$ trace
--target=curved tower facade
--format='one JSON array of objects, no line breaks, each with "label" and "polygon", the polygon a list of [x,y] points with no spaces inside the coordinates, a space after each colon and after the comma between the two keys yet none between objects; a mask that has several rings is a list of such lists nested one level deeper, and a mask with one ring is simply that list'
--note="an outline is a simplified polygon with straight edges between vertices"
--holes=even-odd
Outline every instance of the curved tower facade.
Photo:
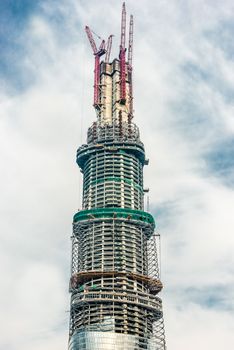
[{"label": "curved tower facade", "polygon": [[[132,93],[132,59],[133,17],[130,18],[128,56],[126,60],[125,38],[126,18],[125,6],[123,3],[121,30],[121,41],[119,57],[109,62],[112,35],[106,45],[103,39],[99,48],[97,48],[90,29],[86,26],[86,32],[94,52],[95,62],[94,97],[94,106],[97,113],[97,119],[88,130],[87,143],[77,150],[77,163],[83,175],[83,208],[74,215],[72,243],[72,262],[70,286],[71,298],[69,350],[111,350],[166,349],[163,323],[162,302],[158,295],[162,288],[159,273],[157,253],[157,236],[154,232],[155,222],[151,214],[144,210],[143,167],[148,163],[145,157],[144,145],[141,141],[138,128],[133,122]],[[100,63],[100,58],[105,55],[104,59]]]}]

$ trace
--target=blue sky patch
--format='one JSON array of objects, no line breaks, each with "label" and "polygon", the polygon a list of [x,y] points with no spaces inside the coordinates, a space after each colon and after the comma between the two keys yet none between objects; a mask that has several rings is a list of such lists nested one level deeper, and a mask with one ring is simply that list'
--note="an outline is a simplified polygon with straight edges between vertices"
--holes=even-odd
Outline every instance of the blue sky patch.
[{"label": "blue sky patch", "polygon": [[187,62],[183,65],[182,66],[182,71],[191,79],[198,80],[196,81],[203,80],[209,80],[211,77],[211,73],[205,69],[202,68],[202,67],[195,64],[191,62]]},{"label": "blue sky patch", "polygon": [[222,51],[227,59],[232,60],[234,59],[234,43],[233,38],[234,28],[234,24],[233,19],[231,20],[221,21],[216,27],[215,29],[212,29],[212,31],[208,31],[204,32],[205,36],[215,45],[213,46],[219,47]]},{"label": "blue sky patch", "polygon": [[0,45],[1,49],[0,62],[0,79],[5,81],[8,85],[8,89],[21,90],[27,85],[31,79],[29,74],[25,74],[26,72],[22,68],[22,60],[25,54],[25,50],[21,40],[21,36],[24,29],[27,24],[30,17],[37,9],[40,1],[22,0],[6,0],[4,1],[0,1]]},{"label": "blue sky patch", "polygon": [[221,141],[223,142],[218,143],[213,147],[211,151],[204,156],[208,169],[224,183],[229,186],[234,186],[234,159],[233,155],[234,151],[234,137],[229,139]]},{"label": "blue sky patch", "polygon": [[229,297],[230,297],[230,286],[216,285],[212,286],[208,286],[206,289],[205,287],[201,289],[197,288],[193,288],[193,287],[185,289],[184,292],[186,296],[190,301],[191,302],[198,304],[206,308],[212,309],[216,309],[226,311],[233,309],[233,306],[231,301]]}]

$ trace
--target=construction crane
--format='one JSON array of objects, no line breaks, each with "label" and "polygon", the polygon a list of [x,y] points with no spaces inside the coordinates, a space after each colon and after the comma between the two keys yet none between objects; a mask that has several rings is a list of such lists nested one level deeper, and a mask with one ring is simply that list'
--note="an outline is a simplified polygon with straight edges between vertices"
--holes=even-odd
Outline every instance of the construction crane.
[{"label": "construction crane", "polygon": [[121,39],[120,50],[123,49],[125,49],[126,30],[126,14],[125,1],[122,6],[122,10],[121,23]]},{"label": "construction crane", "polygon": [[97,47],[93,37],[92,33],[89,27],[87,26],[86,25],[85,30],[87,35],[95,57],[94,79],[94,107],[97,109],[99,109],[100,105],[99,97],[100,75],[100,57],[106,53],[105,46],[105,42],[106,41],[102,40],[100,45],[98,49]]},{"label": "construction crane", "polygon": [[133,15],[130,16],[129,31],[129,35],[128,54],[128,63],[129,81],[129,114],[132,119],[133,115],[133,92],[132,73],[132,65],[133,47]]},{"label": "construction crane", "polygon": [[109,63],[111,50],[112,46],[112,41],[113,35],[110,35],[108,38],[106,51],[105,60],[106,63]]},{"label": "construction crane", "polygon": [[[119,103],[126,106],[126,93],[126,76],[128,73],[129,87],[128,93],[129,95],[129,115],[132,116],[133,114],[133,108],[132,104],[133,100],[132,93],[132,63],[133,41],[133,15],[130,16],[129,31],[128,54],[128,62],[126,63],[126,22],[126,14],[125,1],[122,6],[121,25],[120,52],[119,50],[120,79],[119,83],[120,85],[120,92]],[[91,30],[87,25],[85,28],[93,53],[95,57],[94,80],[94,100],[93,104],[96,110],[100,110],[101,106],[100,95],[100,57],[105,54],[104,62],[109,64],[111,50],[112,46],[112,41],[113,35],[108,36],[107,45],[98,35],[91,31]],[[97,35],[98,38],[101,39],[101,43],[98,49],[94,39],[93,34]]]},{"label": "construction crane", "polygon": [[133,15],[130,16],[129,33],[129,37],[128,54],[128,66],[131,70],[132,68],[132,62],[133,46]]},{"label": "construction crane", "polygon": [[125,4],[124,2],[122,8],[121,27],[121,36],[120,51],[119,55],[120,63],[120,102],[121,104],[125,104],[126,100],[126,65],[125,54],[126,50],[125,46],[126,32],[126,13]]}]

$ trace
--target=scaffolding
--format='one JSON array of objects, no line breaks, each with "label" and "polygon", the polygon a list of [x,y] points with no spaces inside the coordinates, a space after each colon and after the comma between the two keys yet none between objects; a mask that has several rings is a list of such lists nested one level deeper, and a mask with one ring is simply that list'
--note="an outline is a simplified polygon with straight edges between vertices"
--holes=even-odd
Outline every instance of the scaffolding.
[{"label": "scaffolding", "polygon": [[[74,340],[75,336],[84,340],[86,333],[92,334],[102,332],[102,341],[105,342],[106,332],[135,336],[129,343],[123,340],[125,346],[119,349],[152,349],[165,350],[165,342],[163,316],[161,299],[156,295],[161,291],[162,287],[158,262],[158,234],[154,233],[155,223],[152,216],[144,211],[121,208],[110,208],[79,211],[74,217],[72,243],[72,258],[70,288],[72,294],[71,303],[71,316],[70,335],[74,342],[79,342],[79,349],[83,349],[80,344],[81,340]],[[106,339],[107,345],[111,338],[108,334]],[[96,349],[103,349],[101,346]]]}]

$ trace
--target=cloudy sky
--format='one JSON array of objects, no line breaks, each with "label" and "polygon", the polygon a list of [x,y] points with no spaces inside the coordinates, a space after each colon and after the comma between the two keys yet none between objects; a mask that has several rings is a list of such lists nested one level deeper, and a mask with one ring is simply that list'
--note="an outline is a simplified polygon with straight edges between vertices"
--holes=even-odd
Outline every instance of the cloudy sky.
[{"label": "cloudy sky", "polygon": [[[126,2],[128,14],[133,13],[135,22],[134,51],[134,94],[135,122],[139,125],[150,163],[145,172],[145,186],[150,188],[150,209],[154,213],[162,239],[161,251],[164,309],[168,350],[218,350],[232,347],[234,340],[234,160],[234,4],[232,0],[130,0]],[[67,348],[69,306],[68,283],[70,268],[70,240],[72,216],[80,206],[81,178],[75,162],[76,149],[85,139],[86,130],[95,117],[92,102],[93,57],[83,29],[86,24],[103,37],[114,34],[113,57],[118,55],[121,0],[0,0],[0,114],[1,198],[0,263],[1,285],[0,314],[1,334],[0,349],[17,350],[63,350]]]}]

